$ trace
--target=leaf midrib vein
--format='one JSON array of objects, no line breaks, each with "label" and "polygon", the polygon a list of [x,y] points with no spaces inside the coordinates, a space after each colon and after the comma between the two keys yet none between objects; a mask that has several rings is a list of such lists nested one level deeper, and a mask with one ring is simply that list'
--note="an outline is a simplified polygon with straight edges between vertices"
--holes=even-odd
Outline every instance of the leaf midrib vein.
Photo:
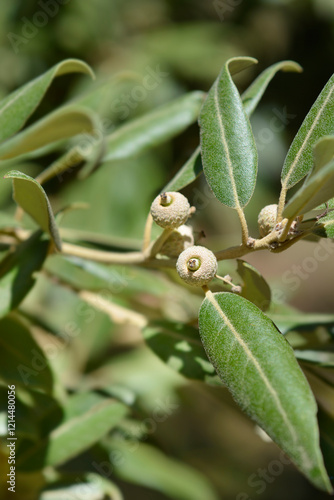
[{"label": "leaf midrib vein", "polygon": [[244,350],[248,358],[254,365],[273,398],[276,404],[278,409],[282,416],[289,430],[295,443],[297,441],[295,432],[293,427],[287,415],[275,390],[270,383],[266,375],[262,369],[261,366],[247,345],[240,336],[234,327],[225,314],[224,314],[216,300],[212,292],[207,292],[207,297],[225,323],[232,332],[236,339]]},{"label": "leaf midrib vein", "polygon": [[36,80],[34,80],[32,81],[21,89],[21,91],[17,93],[15,97],[9,100],[4,107],[0,109],[0,119],[1,117],[1,116],[8,108],[10,106],[14,103],[26,92],[36,83]]},{"label": "leaf midrib vein", "polygon": [[230,155],[228,145],[226,138],[225,131],[220,112],[218,97],[218,81],[216,81],[214,93],[213,97],[215,106],[216,108],[219,126],[224,149],[226,153],[226,157],[227,165],[233,193],[235,204],[237,209],[242,209],[239,202],[237,190],[233,173],[233,169]]},{"label": "leaf midrib vein", "polygon": [[334,90],[334,85],[325,100],[323,104],[319,110],[312,125],[309,130],[302,144],[297,153],[293,162],[290,167],[289,171],[284,181],[284,186],[288,186],[287,185],[295,167],[301,156],[305,148],[305,146],[311,135],[315,127],[319,121],[320,117],[324,110]]}]

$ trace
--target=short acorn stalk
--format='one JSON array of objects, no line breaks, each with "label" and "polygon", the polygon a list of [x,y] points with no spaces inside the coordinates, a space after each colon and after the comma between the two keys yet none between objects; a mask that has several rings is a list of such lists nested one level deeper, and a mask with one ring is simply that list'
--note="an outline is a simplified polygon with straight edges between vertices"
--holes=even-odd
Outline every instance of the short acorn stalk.
[{"label": "short acorn stalk", "polygon": [[151,258],[155,257],[159,252],[167,240],[174,230],[173,228],[166,228],[161,234],[153,243],[150,247],[147,248],[145,252],[145,256]]},{"label": "short acorn stalk", "polygon": [[151,214],[152,213],[149,213],[146,222],[144,232],[142,248],[143,252],[145,252],[149,246],[151,241],[151,237],[153,222],[153,218]]}]

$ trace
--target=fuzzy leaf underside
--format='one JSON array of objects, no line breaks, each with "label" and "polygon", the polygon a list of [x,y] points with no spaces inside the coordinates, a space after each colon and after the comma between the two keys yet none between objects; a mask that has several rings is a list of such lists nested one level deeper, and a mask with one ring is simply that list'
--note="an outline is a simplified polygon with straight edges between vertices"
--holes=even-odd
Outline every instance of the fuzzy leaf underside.
[{"label": "fuzzy leaf underside", "polygon": [[17,204],[33,218],[42,229],[50,235],[56,246],[60,251],[61,247],[61,241],[58,229],[54,217],[51,205],[45,192],[41,185],[34,179],[29,176],[18,171],[10,171],[4,177],[13,179],[13,197]]},{"label": "fuzzy leaf underside", "polygon": [[93,77],[95,77],[90,67],[82,61],[74,59],[69,59],[61,62],[53,67],[44,74],[29,82],[14,92],[4,98],[0,103],[0,142],[8,138],[20,130],[37,107],[51,84],[54,78],[69,73],[77,73],[75,72],[85,73]]},{"label": "fuzzy leaf underside", "polygon": [[313,148],[317,141],[322,137],[334,134],[334,122],[333,118],[334,112],[334,74],[329,80],[308,113],[294,139],[287,154],[281,174],[282,184],[284,188],[289,189],[305,177],[313,169]]},{"label": "fuzzy leaf underside", "polygon": [[293,461],[312,483],[323,490],[331,492],[332,488],[325,469],[319,445],[319,434],[316,416],[317,408],[312,392],[301,370],[298,365],[291,347],[269,318],[253,304],[243,298],[230,293],[208,293],[200,308],[199,321],[201,338],[209,358],[221,379],[227,386],[237,402],[245,412],[259,424]]},{"label": "fuzzy leaf underside", "polygon": [[257,62],[254,58],[231,58],[223,67],[220,74],[209,92],[200,114],[201,146],[203,169],[208,183],[218,200],[227,206],[236,209],[240,209],[248,203],[254,191],[257,173],[257,152],[254,139],[249,121],[244,109],[240,95],[232,79],[231,74],[236,72],[236,66],[239,71]]}]

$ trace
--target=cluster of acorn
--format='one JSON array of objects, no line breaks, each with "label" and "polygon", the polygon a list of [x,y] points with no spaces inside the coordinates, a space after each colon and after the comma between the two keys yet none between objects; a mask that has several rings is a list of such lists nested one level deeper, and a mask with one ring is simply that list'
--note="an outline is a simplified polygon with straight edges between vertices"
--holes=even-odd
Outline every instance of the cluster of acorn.
[{"label": "cluster of acorn", "polygon": [[179,276],[188,284],[198,286],[203,286],[210,282],[216,275],[218,264],[215,255],[208,249],[202,246],[194,245],[194,241],[192,230],[189,226],[184,225],[192,213],[192,209],[186,197],[178,192],[164,192],[156,197],[151,206],[151,214],[154,220],[161,228],[173,230],[161,249],[159,253],[171,257],[178,257],[176,267]]},{"label": "cluster of acorn", "polygon": [[[194,245],[194,239],[191,227],[184,225],[194,210],[190,205],[186,197],[178,192],[164,192],[155,198],[151,206],[151,214],[154,221],[161,227],[172,231],[160,250],[159,253],[172,258],[177,258],[176,268],[179,275],[187,284],[197,286],[202,286],[206,285],[215,277],[219,278],[232,286],[232,291],[239,292],[241,288],[233,285],[230,277],[221,278],[216,274],[218,266],[216,257],[212,251],[202,246]],[[275,229],[276,225],[277,211],[277,205],[270,205],[263,208],[259,214],[258,223],[261,237],[265,236]]]}]

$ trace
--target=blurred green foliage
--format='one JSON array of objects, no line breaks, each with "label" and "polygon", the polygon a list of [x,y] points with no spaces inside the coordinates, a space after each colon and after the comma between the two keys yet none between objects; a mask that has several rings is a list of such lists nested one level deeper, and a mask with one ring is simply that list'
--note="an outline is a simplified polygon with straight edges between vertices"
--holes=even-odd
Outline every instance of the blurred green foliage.
[{"label": "blurred green foliage", "polygon": [[[43,476],[38,470],[28,475],[23,469],[17,474],[18,499],[53,499],[51,492],[38,493],[41,487],[65,489],[66,484],[92,484],[91,498],[123,498],[131,500],[194,499],[194,491],[198,490],[198,498],[258,498],[262,500],[323,498],[289,465],[277,476],[268,473],[268,467],[279,455],[277,448],[260,439],[254,431],[254,426],[237,408],[228,393],[213,385],[204,390],[201,382],[190,382],[163,365],[143,343],[137,329],[129,325],[118,326],[105,314],[86,304],[72,289],[79,285],[91,290],[107,288],[118,305],[132,306],[154,320],[162,316],[176,322],[194,323],[201,298],[187,292],[181,294],[173,282],[157,271],[153,275],[144,269],[117,267],[87,271],[81,262],[48,260],[47,275],[38,275],[37,284],[19,310],[34,327],[23,349],[45,348],[51,365],[44,372],[44,384],[53,380],[53,394],[43,394],[33,386],[17,386],[17,431],[23,451],[41,440],[47,450],[46,434],[69,423],[75,427],[78,418],[102,402],[110,412],[111,398],[117,399],[121,414],[125,404],[131,408],[131,415],[116,429],[109,425],[110,437],[102,444],[78,446],[79,455]],[[252,231],[256,231],[256,217],[261,207],[274,201],[279,188],[279,174],[288,146],[313,102],[334,69],[334,9],[332,0],[252,0],[248,1],[162,0],[103,0],[56,2],[52,15],[45,12],[47,1],[17,0],[2,3],[0,13],[0,98],[42,73],[65,58],[81,58],[92,66],[98,77],[93,85],[87,77],[71,75],[56,79],[33,118],[38,119],[64,103],[76,101],[102,113],[110,130],[189,91],[201,89],[207,91],[227,58],[247,54],[259,60],[258,67],[240,75],[238,85],[242,91],[262,69],[280,60],[293,59],[303,66],[304,74],[278,74],[251,120],[259,151],[260,167],[257,191],[247,210]],[[56,210],[74,202],[88,202],[89,209],[64,213],[61,228],[73,233],[83,228],[94,236],[126,238],[130,247],[135,248],[142,234],[148,210],[153,198],[190,156],[198,144],[198,127],[193,125],[178,137],[136,157],[107,164],[87,179],[77,181],[75,169],[47,182],[46,188]],[[201,177],[185,192],[198,209],[195,231],[205,230],[208,246],[218,247],[237,238],[235,219],[214,200]],[[329,465],[333,456],[333,406],[327,402],[333,397],[333,376],[322,373],[321,416],[326,431],[322,437]],[[14,168],[34,177],[60,157],[58,148],[48,150],[42,158],[0,164],[2,174]],[[299,300],[305,309],[333,311],[333,298],[321,281],[313,280],[310,302]],[[295,328],[302,320],[289,326],[304,346],[311,334],[332,343],[333,330],[322,326],[296,333]],[[0,207],[7,218],[14,212],[10,182],[0,184]],[[270,260],[257,263],[267,278],[281,287],[282,260],[276,268]],[[11,326],[0,325],[19,340],[24,326],[13,316]],[[20,344],[12,353],[8,341],[1,345],[3,355],[20,357]],[[279,116],[284,127],[278,132],[270,128],[271,119]],[[12,498],[2,478],[0,484],[2,498]],[[324,279],[331,281],[333,271],[327,260]],[[6,412],[6,392],[1,388],[1,411]],[[7,471],[7,458],[0,454],[0,471]],[[269,474],[269,480],[259,479],[261,469]],[[99,424],[88,420],[80,430]],[[108,460],[115,463],[114,471],[107,470]],[[1,435],[5,435],[5,422],[0,420]],[[224,263],[224,273],[236,267]],[[183,477],[188,477],[189,489],[183,485]],[[103,474],[107,476],[106,485],[99,480]],[[156,445],[166,456],[154,450]]]}]

